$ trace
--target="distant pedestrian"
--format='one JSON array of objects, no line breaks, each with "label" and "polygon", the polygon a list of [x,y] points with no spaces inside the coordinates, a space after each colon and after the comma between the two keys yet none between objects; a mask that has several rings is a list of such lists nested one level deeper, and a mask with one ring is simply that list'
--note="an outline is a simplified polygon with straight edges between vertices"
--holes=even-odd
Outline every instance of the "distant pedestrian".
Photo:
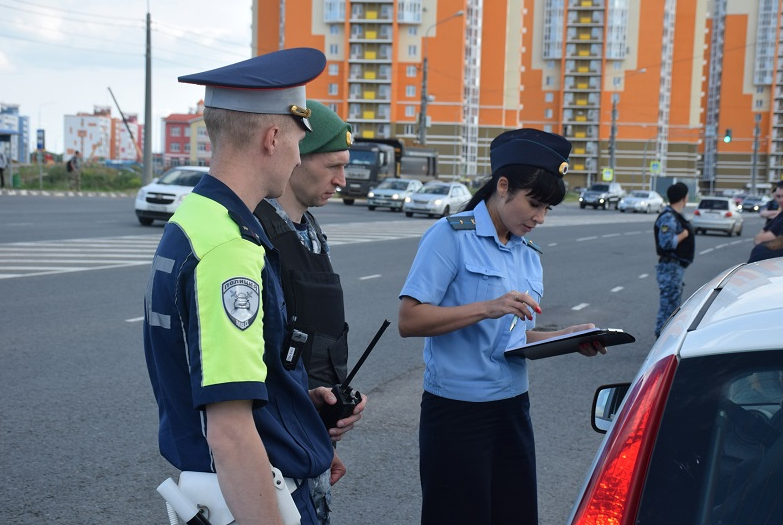
[{"label": "distant pedestrian", "polygon": [[667,195],[669,203],[659,215],[654,226],[654,234],[656,245],[656,249],[659,259],[656,268],[656,276],[660,292],[660,300],[655,329],[655,336],[658,337],[665,323],[681,303],[683,287],[684,269],[693,262],[695,250],[694,231],[689,221],[685,219],[682,213],[687,202],[688,188],[685,184],[679,182],[670,186],[667,190]]},{"label": "distant pedestrian", "polygon": [[66,170],[68,174],[69,181],[69,189],[77,191],[80,191],[80,180],[81,170],[80,153],[77,149],[74,154],[68,161],[66,165]]},{"label": "distant pedestrian", "polygon": [[7,159],[4,152],[0,151],[0,188],[5,187],[4,176],[4,171],[7,166]]}]

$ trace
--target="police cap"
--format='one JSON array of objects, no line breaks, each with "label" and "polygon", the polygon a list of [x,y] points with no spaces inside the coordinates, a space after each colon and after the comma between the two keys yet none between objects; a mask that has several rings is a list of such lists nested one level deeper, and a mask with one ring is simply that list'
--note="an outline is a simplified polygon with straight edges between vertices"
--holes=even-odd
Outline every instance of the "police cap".
[{"label": "police cap", "polygon": [[310,112],[306,106],[306,97],[305,84],[317,77],[325,69],[326,59],[321,51],[310,48],[295,48],[282,50],[259,56],[234,64],[203,72],[179,77],[180,82],[206,86],[204,103],[206,107],[217,108],[250,113],[293,115],[310,131],[308,119]]},{"label": "police cap", "polygon": [[566,174],[568,170],[568,158],[571,148],[571,143],[563,137],[558,135],[531,128],[523,128],[502,133],[493,140],[490,146],[490,157],[492,173],[495,173],[504,166],[515,164],[521,164],[541,168],[560,177]]}]

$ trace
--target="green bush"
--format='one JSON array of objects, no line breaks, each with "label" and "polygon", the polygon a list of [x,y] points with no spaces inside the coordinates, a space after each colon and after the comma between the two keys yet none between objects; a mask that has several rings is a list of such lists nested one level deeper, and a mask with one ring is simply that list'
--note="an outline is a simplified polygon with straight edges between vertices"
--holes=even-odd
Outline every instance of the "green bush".
[{"label": "green bush", "polygon": [[[141,181],[142,175],[139,169],[116,169],[97,164],[84,164],[81,171],[81,191],[114,191],[136,192],[142,185]],[[65,191],[76,188],[71,182],[76,173],[68,173],[63,162],[49,165],[26,165],[15,167],[14,174],[19,175],[20,189],[35,190],[39,189],[55,191],[61,190]]]}]

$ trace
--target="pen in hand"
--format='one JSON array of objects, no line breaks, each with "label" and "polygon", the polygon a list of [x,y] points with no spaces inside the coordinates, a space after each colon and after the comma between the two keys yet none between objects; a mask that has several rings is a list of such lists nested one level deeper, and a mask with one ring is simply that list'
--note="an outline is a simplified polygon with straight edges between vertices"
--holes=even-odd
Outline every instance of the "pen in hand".
[{"label": "pen in hand", "polygon": [[[513,331],[519,319],[520,318],[516,315],[514,315],[512,319],[512,320],[509,331]],[[524,293],[526,294],[530,293],[529,292],[529,290]]]}]

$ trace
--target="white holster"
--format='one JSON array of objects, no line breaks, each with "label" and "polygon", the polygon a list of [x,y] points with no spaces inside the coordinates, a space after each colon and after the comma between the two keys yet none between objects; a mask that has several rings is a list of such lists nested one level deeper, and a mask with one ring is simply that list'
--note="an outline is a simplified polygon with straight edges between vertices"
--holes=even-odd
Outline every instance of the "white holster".
[{"label": "white holster", "polygon": [[[234,523],[234,519],[223,497],[218,481],[217,474],[191,471],[184,471],[180,473],[178,486],[182,493],[202,510],[212,525],[228,525]],[[271,467],[278,506],[285,525],[299,525],[301,517],[291,495],[297,488],[296,484],[292,479],[283,477],[279,469]],[[309,490],[305,486],[303,490]]]}]

